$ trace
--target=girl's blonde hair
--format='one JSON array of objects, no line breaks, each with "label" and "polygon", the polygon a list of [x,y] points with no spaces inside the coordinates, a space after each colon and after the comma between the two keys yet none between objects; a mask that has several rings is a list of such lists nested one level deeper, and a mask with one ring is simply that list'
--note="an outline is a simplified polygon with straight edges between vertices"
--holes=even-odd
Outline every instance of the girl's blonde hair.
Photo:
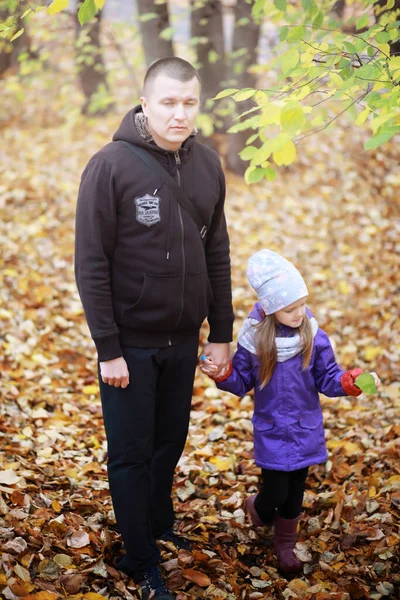
[{"label": "girl's blonde hair", "polygon": [[[260,389],[264,388],[269,382],[272,376],[277,363],[276,331],[277,323],[275,316],[272,314],[266,316],[259,324],[255,326],[256,330],[255,337],[255,344],[260,364],[260,370],[259,377],[261,382]],[[302,345],[303,365],[303,369],[307,369],[310,363],[313,350],[313,332],[310,320],[306,314],[298,330]]]}]

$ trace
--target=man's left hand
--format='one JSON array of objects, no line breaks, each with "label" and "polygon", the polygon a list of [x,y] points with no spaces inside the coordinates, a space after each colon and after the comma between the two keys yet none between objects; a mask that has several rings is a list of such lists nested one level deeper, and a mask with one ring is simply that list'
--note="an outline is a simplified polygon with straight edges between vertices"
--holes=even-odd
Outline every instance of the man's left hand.
[{"label": "man's left hand", "polygon": [[[230,343],[209,343],[204,346],[201,356],[207,356],[213,364],[209,374],[213,377],[219,377],[223,376],[227,373],[231,360]],[[205,366],[203,362],[202,371],[208,374]]]}]

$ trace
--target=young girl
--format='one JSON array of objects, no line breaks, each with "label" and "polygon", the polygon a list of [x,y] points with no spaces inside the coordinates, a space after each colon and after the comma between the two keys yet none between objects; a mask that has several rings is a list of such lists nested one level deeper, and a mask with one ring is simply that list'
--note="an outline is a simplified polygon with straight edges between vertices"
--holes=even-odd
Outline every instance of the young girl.
[{"label": "young girl", "polygon": [[[247,500],[247,508],[253,525],[258,526],[274,523],[274,544],[280,569],[285,575],[302,571],[302,564],[293,553],[299,516],[301,511],[308,466],[326,461],[327,457],[319,392],[331,397],[350,395],[358,396],[362,391],[353,383],[363,370],[356,369],[345,372],[338,367],[327,333],[320,329],[306,306],[308,292],[305,282],[296,268],[275,252],[266,249],[253,254],[248,263],[247,276],[259,299],[240,331],[237,350],[227,374],[219,378],[213,377],[216,367],[209,358],[203,356],[201,370],[215,380],[218,388],[242,396],[254,388],[254,413],[253,418],[255,463],[262,468],[262,484],[260,492]],[[373,373],[377,387],[380,383],[379,378]]]}]

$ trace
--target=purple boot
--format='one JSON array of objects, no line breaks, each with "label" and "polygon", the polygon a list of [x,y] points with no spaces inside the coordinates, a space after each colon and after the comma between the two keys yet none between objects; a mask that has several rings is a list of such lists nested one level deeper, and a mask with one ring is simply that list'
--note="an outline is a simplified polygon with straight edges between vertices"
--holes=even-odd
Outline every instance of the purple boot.
[{"label": "purple boot", "polygon": [[279,567],[282,573],[286,575],[299,573],[303,571],[303,563],[296,558],[293,552],[295,546],[297,534],[297,526],[299,521],[299,517],[292,519],[285,519],[277,515],[275,519],[274,548],[278,559]]},{"label": "purple boot", "polygon": [[250,517],[252,524],[256,527],[263,527],[264,525],[259,516],[254,505],[255,500],[257,496],[257,494],[256,494],[249,497],[246,502],[247,511]]}]

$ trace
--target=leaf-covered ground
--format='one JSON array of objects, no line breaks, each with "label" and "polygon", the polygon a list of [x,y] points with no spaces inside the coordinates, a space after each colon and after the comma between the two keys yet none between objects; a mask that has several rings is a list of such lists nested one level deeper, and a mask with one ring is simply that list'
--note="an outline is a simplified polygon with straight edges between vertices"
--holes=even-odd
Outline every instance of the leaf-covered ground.
[{"label": "leaf-covered ground", "polygon": [[[373,154],[362,153],[362,135],[343,124],[303,143],[300,163],[281,172],[277,181],[248,188],[240,179],[228,176],[227,214],[231,237],[236,334],[255,299],[245,279],[245,263],[253,251],[268,246],[297,263],[309,285],[311,308],[334,342],[339,362],[345,367],[356,366],[379,372],[383,383],[376,397],[322,399],[330,458],[327,464],[311,468],[296,551],[305,562],[304,576],[289,582],[278,574],[269,531],[252,529],[242,506],[248,494],[256,492],[259,474],[252,457],[252,396],[241,399],[215,390],[214,384],[199,374],[195,382],[191,427],[186,449],[177,470],[174,491],[178,529],[194,543],[193,553],[163,545],[163,563],[169,584],[181,598],[252,599],[271,598],[328,600],[396,598],[399,592],[399,544],[400,474],[399,470],[400,314],[400,194],[399,149],[394,142]],[[1,327],[0,502],[0,585],[5,599],[56,600],[61,597],[94,600],[137,597],[134,584],[114,568],[121,549],[107,486],[106,447],[98,395],[94,349],[86,327],[73,276],[73,224],[76,193],[81,171],[91,154],[108,141],[122,114],[85,122],[72,110],[64,121],[60,105],[51,109],[38,101],[40,87],[13,106],[9,95],[2,107],[0,162]]]}]

